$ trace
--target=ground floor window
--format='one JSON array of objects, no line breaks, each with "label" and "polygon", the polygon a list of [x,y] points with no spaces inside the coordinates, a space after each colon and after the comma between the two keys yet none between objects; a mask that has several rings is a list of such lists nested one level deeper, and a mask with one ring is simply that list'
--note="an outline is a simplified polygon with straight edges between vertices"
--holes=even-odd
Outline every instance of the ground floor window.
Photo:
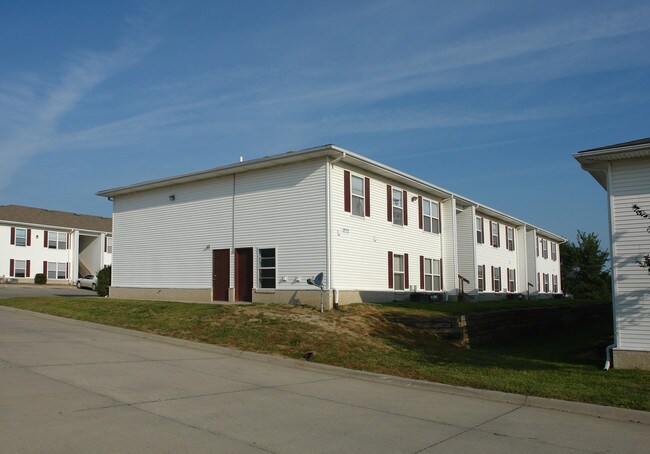
[{"label": "ground floor window", "polygon": [[477,282],[478,290],[481,292],[485,291],[485,265],[479,265],[478,267]]},{"label": "ground floor window", "polygon": [[508,291],[511,292],[516,292],[516,278],[515,269],[508,269]]},{"label": "ground floor window", "polygon": [[259,275],[258,284],[259,288],[276,288],[276,252],[275,248],[258,249],[258,277]]},{"label": "ground floor window", "polygon": [[63,262],[48,262],[47,267],[47,279],[67,279],[67,263]]},{"label": "ground floor window", "polygon": [[13,272],[9,274],[13,277],[20,278],[30,277],[27,271],[28,266],[26,264],[30,261],[24,260],[11,260],[13,266],[10,266],[10,271]]},{"label": "ground floor window", "polygon": [[441,291],[441,278],[440,261],[435,259],[425,258],[424,261],[424,291]]},{"label": "ground floor window", "polygon": [[393,257],[393,286],[394,290],[405,290],[404,255],[394,254]]},{"label": "ground floor window", "polygon": [[558,276],[556,275],[552,275],[552,279],[553,293],[558,293]]},{"label": "ground floor window", "polygon": [[493,291],[498,292],[500,292],[502,287],[501,284],[501,268],[499,267],[492,267],[493,289]]},{"label": "ground floor window", "polygon": [[549,288],[549,274],[544,273],[543,276],[543,290],[545,293],[549,293],[550,289]]}]

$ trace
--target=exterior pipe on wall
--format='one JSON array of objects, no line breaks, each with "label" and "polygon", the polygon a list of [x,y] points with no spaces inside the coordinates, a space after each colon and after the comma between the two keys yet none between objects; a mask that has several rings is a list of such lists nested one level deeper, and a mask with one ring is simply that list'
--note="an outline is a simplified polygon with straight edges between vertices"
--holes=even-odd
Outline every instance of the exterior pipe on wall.
[{"label": "exterior pipe on wall", "polygon": [[603,369],[607,371],[608,370],[610,369],[611,365],[611,352],[612,350],[615,346],[615,344],[610,344],[612,345],[607,346],[605,351],[606,361]]},{"label": "exterior pipe on wall", "polygon": [[335,309],[338,309],[339,305],[339,292],[338,288],[333,288],[334,295],[334,299],[333,304]]}]

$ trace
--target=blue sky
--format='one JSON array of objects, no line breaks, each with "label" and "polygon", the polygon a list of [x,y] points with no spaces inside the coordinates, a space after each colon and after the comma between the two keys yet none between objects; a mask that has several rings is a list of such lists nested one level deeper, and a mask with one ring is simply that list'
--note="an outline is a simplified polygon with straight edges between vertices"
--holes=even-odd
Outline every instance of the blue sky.
[{"label": "blue sky", "polygon": [[646,1],[545,1],[372,1],[238,1],[140,2],[133,1],[1,2],[0,12],[0,204],[17,204],[109,216],[112,204],[94,195],[97,190],[233,163],[242,155],[248,159],[329,143],[337,144],[574,240],[577,229],[596,232],[607,243],[606,192],[572,159],[572,152],[650,136],[650,4]]}]

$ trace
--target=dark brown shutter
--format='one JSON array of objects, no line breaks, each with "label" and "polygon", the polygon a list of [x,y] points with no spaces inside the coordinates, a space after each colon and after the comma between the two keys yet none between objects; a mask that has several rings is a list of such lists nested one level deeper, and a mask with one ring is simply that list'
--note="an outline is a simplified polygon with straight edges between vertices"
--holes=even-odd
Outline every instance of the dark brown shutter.
[{"label": "dark brown shutter", "polygon": [[409,275],[408,258],[408,254],[404,254],[404,272],[405,280],[404,278],[405,285],[405,289],[409,289]]},{"label": "dark brown shutter", "polygon": [[494,272],[494,268],[495,267],[491,266],[491,274],[492,290],[494,293],[495,289],[495,285]]},{"label": "dark brown shutter", "polygon": [[497,291],[501,291],[503,287],[503,282],[502,269],[503,268],[499,267],[499,284],[500,288],[497,289]]},{"label": "dark brown shutter", "polygon": [[509,273],[510,269],[508,267],[507,270],[507,287],[506,287],[508,291],[511,291],[510,284]]},{"label": "dark brown shutter", "polygon": [[423,205],[422,197],[420,196],[418,196],[418,213],[419,221],[418,226],[419,224],[419,229],[423,229],[423,216],[422,203]]},{"label": "dark brown shutter", "polygon": [[424,256],[420,256],[420,289],[423,290],[425,289],[424,265]]},{"label": "dark brown shutter", "polygon": [[498,223],[496,224],[497,230],[497,247],[500,247],[500,224]]},{"label": "dark brown shutter", "polygon": [[513,269],[513,287],[512,291],[515,292],[517,291],[516,280],[516,269]]},{"label": "dark brown shutter", "polygon": [[104,252],[107,252],[107,238],[109,237],[105,236],[104,247]]},{"label": "dark brown shutter", "polygon": [[442,233],[441,222],[441,203],[439,202],[437,203],[438,209],[438,221],[437,219],[438,227],[438,232],[441,233]]},{"label": "dark brown shutter", "polygon": [[444,289],[443,278],[443,261],[441,257],[439,262],[440,272],[440,290],[442,290]]},{"label": "dark brown shutter", "polygon": [[345,170],[344,173],[344,208],[345,212],[351,212],[351,197],[350,193],[351,177],[349,171]]},{"label": "dark brown shutter", "polygon": [[540,285],[540,274],[538,271],[537,276],[537,290],[539,291],[541,290]]},{"label": "dark brown shutter", "polygon": [[25,277],[30,277],[31,266],[31,262],[30,260],[26,260],[26,272]]},{"label": "dark brown shutter", "polygon": [[47,271],[48,273],[47,267],[48,269],[47,264],[48,262],[47,261],[43,261],[43,273],[47,278]]},{"label": "dark brown shutter", "polygon": [[366,177],[365,179],[366,187],[365,199],[366,201],[366,216],[370,216],[370,178]]},{"label": "dark brown shutter", "polygon": [[493,245],[493,225],[492,221],[489,221],[490,229],[490,245]]},{"label": "dark brown shutter", "polygon": [[26,244],[27,246],[31,246],[31,229],[27,229],[27,233]]},{"label": "dark brown shutter", "polygon": [[69,275],[69,265],[70,265],[68,261],[66,264],[66,274],[65,278],[67,279]]},{"label": "dark brown shutter", "polygon": [[392,289],[393,287],[393,253],[390,251],[388,251],[388,287]]},{"label": "dark brown shutter", "polygon": [[408,205],[407,192],[405,189],[403,192],[403,225],[408,225],[408,209],[407,211]]},{"label": "dark brown shutter", "polygon": [[387,220],[392,223],[392,187],[389,185],[387,185]]},{"label": "dark brown shutter", "polygon": [[10,244],[13,245],[15,244],[15,227],[11,227],[11,231]]},{"label": "dark brown shutter", "polygon": [[481,217],[481,241],[482,239],[481,243],[485,243],[484,238],[485,233],[484,224],[484,219],[485,218]]},{"label": "dark brown shutter", "polygon": [[539,240],[536,240],[536,254],[539,258]]},{"label": "dark brown shutter", "polygon": [[48,248],[48,230],[44,231],[44,247],[47,248]]},{"label": "dark brown shutter", "polygon": [[10,259],[10,273],[9,271],[10,277],[12,277],[14,276],[14,259]]}]

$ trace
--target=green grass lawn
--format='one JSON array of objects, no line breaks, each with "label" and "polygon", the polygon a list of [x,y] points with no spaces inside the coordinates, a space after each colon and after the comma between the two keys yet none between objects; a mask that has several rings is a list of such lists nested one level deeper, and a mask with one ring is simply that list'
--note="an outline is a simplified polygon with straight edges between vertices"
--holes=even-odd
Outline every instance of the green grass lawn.
[{"label": "green grass lawn", "polygon": [[[544,336],[469,350],[459,348],[437,339],[429,333],[414,331],[388,320],[387,315],[398,313],[406,314],[445,315],[463,313],[462,306],[472,304],[474,310],[487,310],[482,303],[450,303],[446,305],[431,304],[411,308],[401,305],[363,304],[348,306],[321,314],[312,308],[286,305],[212,305],[85,298],[50,297],[46,298],[21,298],[0,300],[0,304],[40,312],[252,351],[300,358],[308,351],[314,351],[314,361],[350,368],[464,386],[644,410],[650,411],[650,372],[634,370],[601,370],[604,360],[601,342],[612,334],[609,321],[593,321],[565,332],[548,333]],[[506,305],[519,302],[503,302],[495,305],[501,309]]]}]

